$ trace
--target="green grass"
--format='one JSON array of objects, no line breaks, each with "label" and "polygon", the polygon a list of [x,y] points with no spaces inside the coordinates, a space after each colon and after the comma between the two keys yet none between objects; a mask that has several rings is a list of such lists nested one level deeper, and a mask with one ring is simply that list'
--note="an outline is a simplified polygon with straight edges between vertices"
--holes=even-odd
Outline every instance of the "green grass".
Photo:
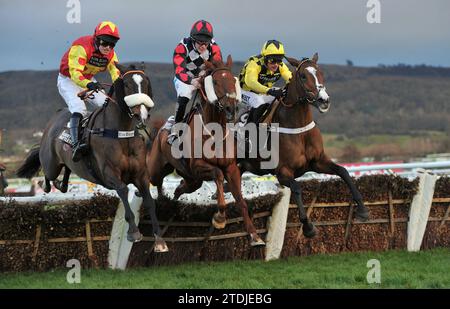
[{"label": "green grass", "polygon": [[[66,280],[67,268],[45,273],[0,273],[0,288],[169,288],[195,288],[238,289],[285,288],[289,289],[308,288],[450,288],[450,250],[445,248],[431,250],[414,253],[402,251],[350,253],[335,255],[319,255],[304,257],[295,257],[268,262],[260,261],[238,261],[218,263],[195,263],[173,266],[142,268],[136,268],[125,271],[101,270],[81,270],[81,284],[69,284]],[[366,278],[369,269],[366,265],[369,259],[379,259],[381,266],[381,284],[368,284]]]}]

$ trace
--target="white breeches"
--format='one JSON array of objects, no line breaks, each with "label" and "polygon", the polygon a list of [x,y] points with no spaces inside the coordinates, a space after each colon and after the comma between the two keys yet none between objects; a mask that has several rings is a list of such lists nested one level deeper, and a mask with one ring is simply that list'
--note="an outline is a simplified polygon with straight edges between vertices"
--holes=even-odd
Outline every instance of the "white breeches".
[{"label": "white breeches", "polygon": [[[87,112],[86,103],[78,97],[78,93],[84,90],[86,90],[77,85],[69,78],[61,74],[58,75],[57,84],[58,90],[60,94],[63,98],[68,106],[69,110],[72,114],[75,113],[79,113],[85,116]],[[94,97],[91,99],[87,99],[88,102],[93,104],[97,106],[102,106],[106,99],[106,95],[102,92],[93,92]],[[96,82],[95,78],[91,78],[93,82]]]}]

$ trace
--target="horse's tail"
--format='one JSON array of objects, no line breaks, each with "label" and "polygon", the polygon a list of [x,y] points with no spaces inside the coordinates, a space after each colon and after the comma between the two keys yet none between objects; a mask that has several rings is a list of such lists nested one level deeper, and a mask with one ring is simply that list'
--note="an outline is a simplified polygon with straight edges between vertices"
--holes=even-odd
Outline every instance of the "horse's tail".
[{"label": "horse's tail", "polygon": [[38,146],[31,149],[27,157],[20,167],[16,170],[16,175],[21,178],[31,178],[36,175],[37,175],[41,167],[41,165],[39,157],[39,153],[40,147]]}]

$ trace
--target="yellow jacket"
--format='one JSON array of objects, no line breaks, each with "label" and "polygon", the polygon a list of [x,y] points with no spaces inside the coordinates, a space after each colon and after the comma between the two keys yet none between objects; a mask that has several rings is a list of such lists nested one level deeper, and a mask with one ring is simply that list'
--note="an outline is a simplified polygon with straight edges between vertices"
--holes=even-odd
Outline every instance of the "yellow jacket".
[{"label": "yellow jacket", "polygon": [[252,91],[256,93],[262,94],[266,94],[273,84],[281,78],[281,77],[287,82],[292,78],[292,74],[286,64],[282,63],[278,67],[277,71],[273,72],[267,68],[264,62],[264,56],[258,55],[250,58],[244,66],[241,72],[239,77],[242,88],[247,91]]}]

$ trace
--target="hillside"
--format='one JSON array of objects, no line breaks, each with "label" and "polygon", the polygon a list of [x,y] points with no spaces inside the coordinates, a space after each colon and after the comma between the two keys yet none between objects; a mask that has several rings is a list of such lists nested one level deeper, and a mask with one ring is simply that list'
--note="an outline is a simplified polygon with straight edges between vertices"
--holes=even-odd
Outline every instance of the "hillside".
[{"label": "hillside", "polygon": [[[413,67],[402,65],[387,67],[366,68],[334,65],[323,65],[327,90],[331,96],[332,104],[329,114],[321,115],[315,114],[323,132],[351,136],[358,136],[372,134],[406,134],[416,131],[428,130],[450,132],[450,69],[424,66]],[[12,71],[0,73],[0,127],[10,132],[20,130],[39,130],[44,128],[47,121],[56,110],[65,106],[57,91],[56,84],[57,71]],[[172,81],[173,77],[173,69],[171,64],[146,63],[146,67],[152,83],[156,105],[152,117],[167,116],[174,111],[175,93]],[[232,71],[237,75],[243,63],[236,63]],[[104,75],[100,80],[108,81]]]}]

